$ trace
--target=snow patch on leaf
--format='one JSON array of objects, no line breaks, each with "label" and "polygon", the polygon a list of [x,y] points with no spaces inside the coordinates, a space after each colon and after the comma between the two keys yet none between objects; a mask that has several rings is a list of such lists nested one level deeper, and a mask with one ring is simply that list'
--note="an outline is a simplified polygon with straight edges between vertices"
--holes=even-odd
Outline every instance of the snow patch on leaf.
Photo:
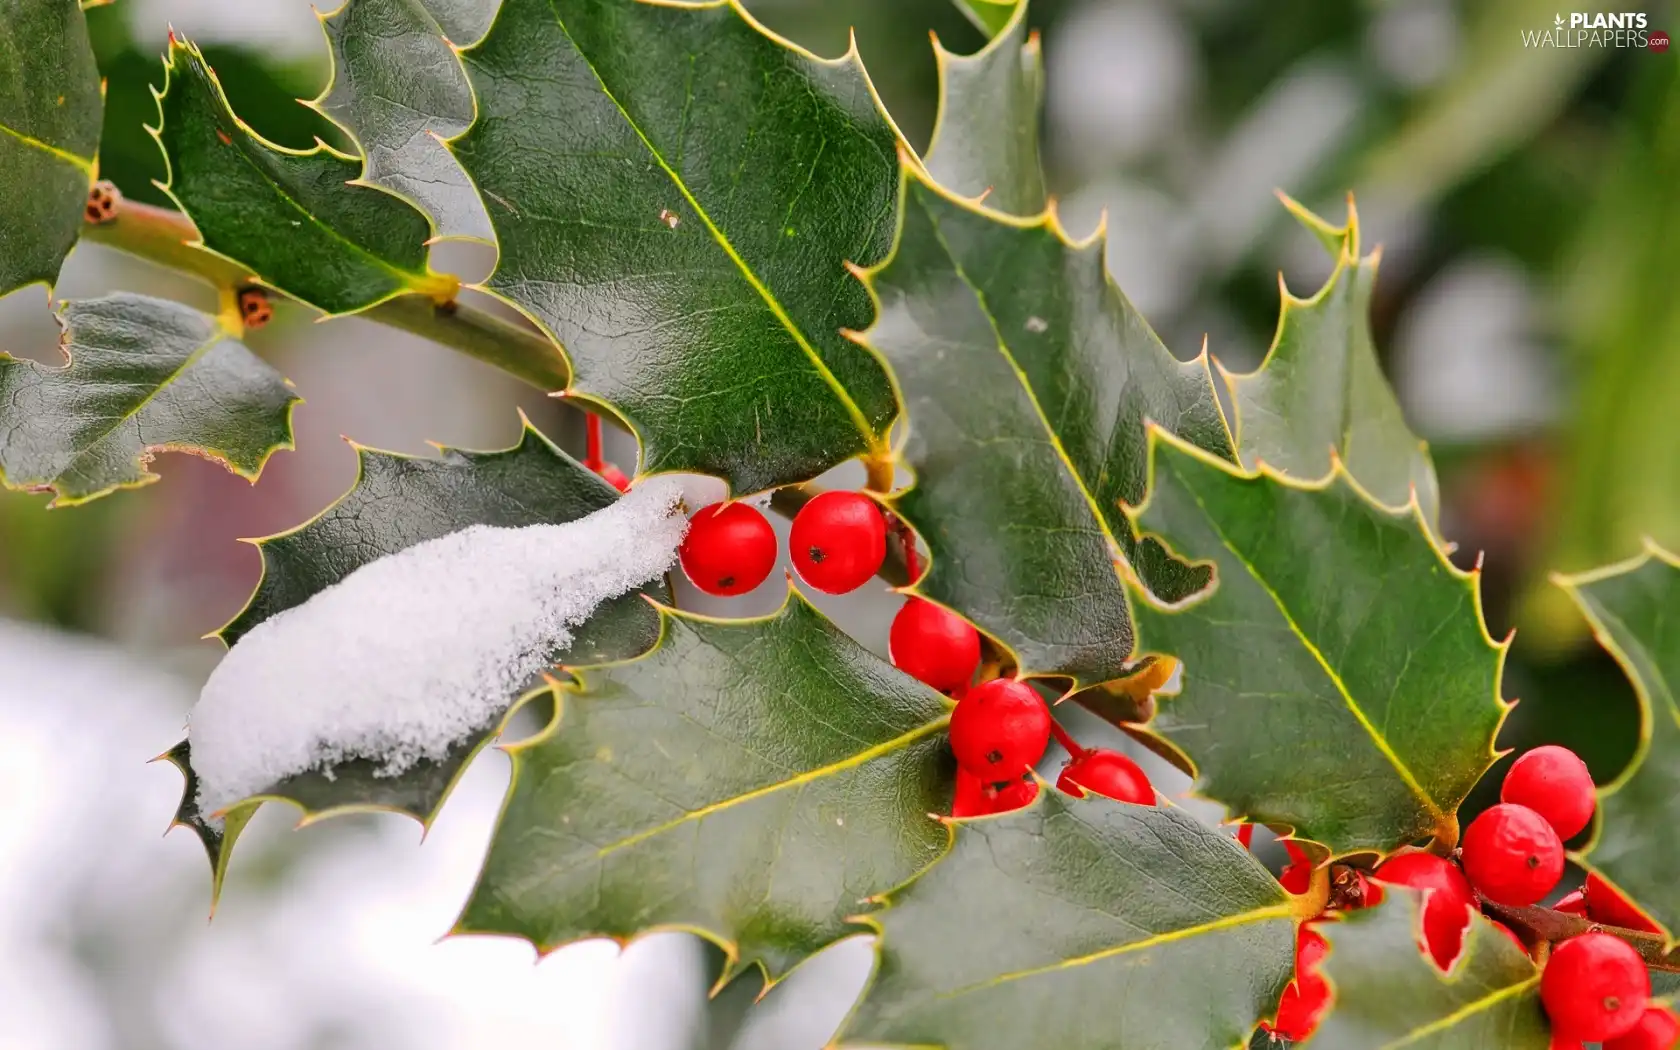
[{"label": "snow patch on leaf", "polygon": [[193,767],[200,780],[199,812],[214,815],[292,775],[358,757],[383,762],[380,774],[394,777],[424,759],[442,759],[453,745],[501,717],[510,697],[546,669],[599,604],[659,577],[671,567],[687,524],[680,512],[681,486],[666,478],[640,484],[618,502],[570,523],[519,528],[470,527],[370,562],[304,603],[257,625],[235,645],[212,673],[188,719]]}]

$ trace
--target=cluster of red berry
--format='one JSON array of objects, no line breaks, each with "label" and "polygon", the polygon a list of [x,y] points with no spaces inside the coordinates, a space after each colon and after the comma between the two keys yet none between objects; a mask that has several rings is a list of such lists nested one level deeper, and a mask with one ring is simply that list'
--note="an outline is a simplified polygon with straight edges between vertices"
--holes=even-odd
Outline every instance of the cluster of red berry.
[{"label": "cluster of red berry", "polygon": [[1154,805],[1155,791],[1146,773],[1133,760],[1114,750],[1082,748],[1055,723],[1041,695],[1024,681],[1000,677],[961,692],[950,722],[950,743],[958,765],[953,817],[964,818],[1004,812],[1028,805],[1037,795],[1038,783],[1029,773],[1046,751],[1052,734],[1058,737],[1070,755],[1057,781],[1058,790],[1083,797],[1087,792],[1138,805]]},{"label": "cluster of red berry", "polygon": [[[878,572],[886,556],[887,524],[876,502],[857,492],[831,491],[810,499],[794,518],[790,536],[790,557],[803,582],[828,594],[845,594],[858,588]],[[767,579],[777,560],[777,541],[768,520],[754,505],[741,502],[722,502],[706,506],[693,515],[678,557],[688,578],[703,592],[718,596],[737,596],[751,591]],[[978,642],[976,637],[974,662],[978,663]]]},{"label": "cluster of red berry", "polygon": [[[1383,883],[1426,891],[1420,948],[1445,972],[1459,955],[1474,910],[1484,901],[1514,907],[1532,906],[1552,891],[1562,876],[1564,860],[1563,841],[1585,830],[1596,805],[1594,786],[1585,764],[1568,749],[1548,745],[1526,753],[1511,767],[1502,786],[1501,802],[1485,811],[1466,830],[1457,863],[1429,852],[1410,850],[1387,858],[1369,876],[1348,868],[1342,873],[1347,885],[1332,889],[1333,907],[1322,917],[1299,926],[1295,977],[1286,988],[1270,1031],[1295,1041],[1310,1037],[1329,1005],[1330,988],[1318,970],[1328,945],[1313,926],[1336,918],[1335,911],[1369,906],[1381,901]],[[1569,1050],[1597,1041],[1607,1050],[1672,1050],[1680,1040],[1680,1019],[1667,1009],[1650,1003],[1650,975],[1637,950],[1620,937],[1593,931],[1554,945],[1545,961],[1539,992],[1554,1031],[1553,1050]],[[1656,926],[1597,875],[1590,875],[1585,888],[1561,899],[1554,909],[1588,917],[1597,923],[1656,933]],[[1297,895],[1307,892],[1315,865],[1296,844],[1286,841],[1292,859],[1279,878],[1286,889]],[[1496,919],[1488,919],[1527,954],[1528,948],[1516,933]]]},{"label": "cluster of red berry", "polygon": [[[1330,988],[1318,969],[1328,945],[1314,925],[1337,918],[1336,912],[1378,903],[1385,883],[1425,891],[1420,948],[1445,972],[1459,955],[1474,912],[1483,901],[1514,908],[1534,905],[1554,890],[1564,871],[1564,841],[1587,828],[1597,801],[1586,764],[1564,747],[1542,747],[1523,754],[1506,775],[1499,802],[1469,824],[1455,860],[1412,849],[1387,858],[1369,874],[1344,868],[1325,914],[1298,927],[1295,972],[1267,1029],[1297,1042],[1311,1036],[1329,1005]],[[956,699],[948,736],[958,767],[952,816],[962,818],[1005,812],[1031,804],[1040,787],[1032,772],[1055,736],[1071,754],[1056,787],[1071,794],[1095,793],[1133,804],[1154,805],[1154,788],[1139,765],[1117,751],[1082,748],[1057,724],[1040,694],[1025,681],[1001,676],[970,687],[981,658],[980,635],[968,621],[931,602],[912,597],[896,615],[889,637],[894,666]],[[1556,944],[1546,961],[1540,996],[1554,1028],[1556,1050],[1602,1041],[1606,1050],[1671,1050],[1680,1038],[1680,1018],[1650,1001],[1650,977],[1637,950],[1615,935],[1593,932]],[[885,559],[889,525],[880,507],[861,492],[823,492],[800,509],[791,526],[790,557],[803,582],[828,594],[850,593],[877,573]],[[751,504],[725,501],[696,512],[679,554],[684,571],[699,590],[724,597],[747,593],[768,578],[778,556],[775,535],[764,515]],[[1655,925],[1595,874],[1581,891],[1564,898],[1557,907],[1608,925],[1655,932]],[[1293,895],[1308,893],[1315,864],[1295,843],[1284,841],[1292,859],[1279,878]],[[914,541],[901,529],[909,575],[918,575]],[[1529,950],[1514,930],[1490,918],[1523,951]],[[1246,825],[1238,834],[1246,846],[1253,828]]]},{"label": "cluster of red berry", "polygon": [[[950,723],[950,742],[958,764],[953,816],[961,818],[999,813],[1025,806],[1035,798],[1039,787],[1030,774],[1055,734],[1071,755],[1058,781],[1059,789],[1072,793],[1094,792],[1125,802],[1153,805],[1155,792],[1143,769],[1118,751],[1081,748],[1055,723],[1043,698],[1027,682],[999,677],[969,688],[981,659],[980,635],[972,623],[935,604],[913,596],[901,607],[891,626],[888,645],[894,666],[959,701]],[[817,496],[802,507],[792,522],[789,545],[792,562],[802,581],[824,593],[841,594],[855,590],[878,572],[884,560],[889,526],[877,503],[858,492],[832,491]],[[765,516],[749,503],[728,502],[709,505],[694,514],[678,556],[687,576],[701,591],[718,596],[740,595],[754,589],[768,577],[778,556],[775,536]],[[905,533],[904,552],[910,577],[918,575],[915,542]]]}]

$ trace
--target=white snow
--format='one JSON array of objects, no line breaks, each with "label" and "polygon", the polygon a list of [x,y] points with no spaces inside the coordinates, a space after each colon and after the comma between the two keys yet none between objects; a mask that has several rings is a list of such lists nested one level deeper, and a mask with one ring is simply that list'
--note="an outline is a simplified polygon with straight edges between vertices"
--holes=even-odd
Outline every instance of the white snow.
[{"label": "white snow", "polygon": [[235,644],[212,673],[187,721],[201,813],[215,813],[290,776],[358,757],[380,762],[379,776],[397,775],[423,759],[442,759],[451,746],[492,724],[516,692],[532,683],[599,604],[658,577],[670,568],[687,525],[681,513],[681,485],[667,478],[647,479],[609,507],[567,524],[515,528],[471,527],[370,562],[302,604],[264,621]]}]

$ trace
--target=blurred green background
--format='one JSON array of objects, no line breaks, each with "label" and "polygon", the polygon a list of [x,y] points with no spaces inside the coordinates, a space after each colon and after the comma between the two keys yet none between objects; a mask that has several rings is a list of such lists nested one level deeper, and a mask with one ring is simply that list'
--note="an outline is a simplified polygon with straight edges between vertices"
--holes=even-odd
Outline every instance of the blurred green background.
[{"label": "blurred green background", "polygon": [[[1236,371],[1259,363],[1277,321],[1279,272],[1297,295],[1317,287],[1329,264],[1271,196],[1279,188],[1338,222],[1349,190],[1357,196],[1366,245],[1384,245],[1373,319],[1376,340],[1414,428],[1431,443],[1442,475],[1445,531],[1462,566],[1482,562],[1485,606],[1494,636],[1519,628],[1504,687],[1519,700],[1500,745],[1569,744],[1607,782],[1630,758],[1639,727],[1631,689],[1545,578],[1636,555],[1644,534],[1680,549],[1680,67],[1680,54],[1640,50],[1524,48],[1521,31],[1550,26],[1555,10],[1529,0],[1268,0],[1039,0],[1030,17],[1043,36],[1047,74],[1045,146],[1052,184],[1068,229],[1083,234],[1108,210],[1110,266],[1121,286],[1177,352],[1189,357],[1202,345]],[[236,612],[256,578],[257,556],[235,540],[300,523],[350,484],[355,459],[334,435],[420,453],[425,439],[493,447],[512,441],[515,403],[563,441],[579,441],[577,426],[549,401],[475,365],[355,319],[321,326],[288,307],[251,344],[295,379],[308,402],[298,413],[300,450],[278,456],[255,488],[187,456],[160,458],[161,483],[71,511],[45,512],[41,497],[0,492],[0,615],[108,638],[193,668],[214,660],[215,648],[191,643]],[[295,98],[316,96],[327,79],[324,44],[305,0],[121,0],[88,12],[101,67],[110,81],[101,168],[128,196],[160,204],[161,159],[148,135],[167,22],[202,42],[239,115],[273,141],[296,148],[344,137]],[[880,93],[914,145],[925,145],[936,111],[930,30],[955,52],[974,51],[983,39],[948,0],[746,0],[756,17],[822,55],[844,51],[851,28]],[[61,293],[72,296],[118,286],[194,298],[204,292],[86,246],[74,256]],[[0,339],[38,357],[51,352],[38,289],[0,302]],[[1653,29],[1680,29],[1669,5],[1645,5]],[[488,260],[465,250],[450,259],[479,276]]]}]

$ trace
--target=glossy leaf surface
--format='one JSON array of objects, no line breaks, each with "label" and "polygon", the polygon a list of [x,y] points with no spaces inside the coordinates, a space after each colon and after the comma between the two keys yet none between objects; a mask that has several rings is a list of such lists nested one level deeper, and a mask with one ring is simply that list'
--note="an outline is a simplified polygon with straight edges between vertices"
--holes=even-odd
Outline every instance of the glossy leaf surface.
[{"label": "glossy leaf surface", "polygon": [[1071,245],[1049,216],[1017,221],[958,200],[918,175],[906,181],[902,229],[891,258],[867,278],[880,303],[876,323],[858,339],[882,354],[894,371],[908,421],[902,460],[914,473],[914,483],[890,502],[929,544],[932,565],[915,590],[957,610],[1012,650],[1025,674],[1066,675],[1086,684],[1122,678],[1133,655],[1131,626],[1116,560],[1130,556],[1152,586],[1177,599],[1205,585],[1207,575],[1133,539],[1121,506],[1143,500],[1147,473],[1145,420],[1167,425],[1202,446],[1229,456],[1229,440],[1204,360],[1180,362],[1170,354],[1106,275],[1101,242]]},{"label": "glossy leaf surface", "polygon": [[376,188],[351,184],[361,172],[360,162],[322,146],[302,154],[267,143],[234,115],[214,74],[195,45],[173,37],[166,63],[166,85],[159,99],[161,125],[155,135],[168,160],[168,193],[195,224],[205,247],[249,267],[264,282],[329,314],[353,312],[406,292],[452,295],[453,279],[431,273],[427,265],[428,221],[408,203]]},{"label": "glossy leaf surface", "polygon": [[733,3],[662,4],[599,0],[505,0],[488,37],[464,56],[479,107],[477,122],[451,146],[483,194],[502,254],[487,287],[512,301],[559,339],[575,368],[574,391],[611,404],[641,438],[643,472],[692,470],[725,477],[738,494],[810,478],[855,455],[884,450],[884,432],[896,409],[880,364],[838,333],[868,323],[868,295],[845,266],[876,262],[891,242],[899,143],[856,56],[823,61],[770,36]]},{"label": "glossy leaf surface", "polygon": [[940,110],[924,165],[933,179],[956,194],[1010,215],[1030,216],[1041,213],[1048,204],[1038,142],[1043,89],[1042,58],[1037,36],[1027,34],[1024,3],[1020,5],[1004,30],[975,56],[954,55],[935,40],[935,51],[941,74]]},{"label": "glossy leaf surface", "polygon": [[1306,1047],[1340,1050],[1385,1050],[1403,1047],[1419,1050],[1544,1050],[1551,1045],[1549,1027],[1538,995],[1539,971],[1506,935],[1478,915],[1473,918],[1461,955],[1444,975],[1420,949],[1421,895],[1396,886],[1381,906],[1346,913],[1341,921],[1320,923],[1317,927],[1331,946],[1320,970],[1334,987],[1334,1005]]},{"label": "glossy leaf surface", "polygon": [[[362,182],[381,187],[413,204],[429,218],[437,237],[492,241],[490,223],[474,187],[441,140],[463,133],[474,117],[473,96],[457,54],[440,21],[422,0],[349,0],[322,23],[335,61],[332,82],[314,106],[341,125],[355,139],[363,155]],[[475,36],[454,43],[471,43]]]},{"label": "glossy leaf surface", "polygon": [[291,411],[300,398],[280,374],[244,347],[216,318],[176,303],[120,292],[107,297],[68,303],[61,310],[63,366],[48,367],[0,354],[0,476],[8,487],[54,493],[53,507],[82,503],[121,488],[139,487],[159,479],[147,466],[159,452],[185,451],[221,462],[236,474],[254,480],[273,451],[292,447]]},{"label": "glossy leaf surface", "polygon": [[1667,930],[1671,938],[1680,932],[1680,889],[1673,876],[1680,863],[1680,836],[1660,830],[1680,827],[1680,657],[1680,564],[1673,555],[1651,544],[1639,559],[1582,576],[1557,578],[1587,616],[1599,640],[1630,676],[1643,705],[1641,741],[1631,763],[1614,782],[1600,790],[1597,830],[1584,859]]},{"label": "glossy leaf surface", "polygon": [[100,80],[81,7],[75,0],[5,0],[0,3],[0,169],[6,176],[0,183],[0,295],[34,282],[53,284],[82,226],[101,131],[102,103]]},{"label": "glossy leaf surface", "polygon": [[1391,507],[1407,506],[1414,491],[1425,518],[1435,529],[1439,513],[1438,483],[1427,448],[1409,429],[1394,393],[1383,374],[1372,337],[1369,316],[1380,251],[1361,257],[1357,216],[1351,209],[1347,225],[1335,228],[1286,198],[1284,203],[1330,249],[1336,266],[1326,284],[1311,299],[1298,299],[1283,289],[1283,308],[1273,345],[1258,370],[1241,376],[1220,371],[1231,389],[1241,461],[1251,468],[1262,462],[1279,471],[1309,482],[1328,476],[1336,459],[1374,498]]},{"label": "glossy leaf surface", "polygon": [[1456,808],[1494,759],[1493,742],[1506,710],[1497,692],[1505,649],[1487,638],[1474,579],[1451,566],[1414,511],[1390,511],[1365,496],[1341,471],[1319,483],[1305,483],[1271,474],[1245,475],[1156,430],[1150,498],[1139,516],[1139,529],[1162,540],[1176,553],[1212,566],[1213,586],[1174,609],[1140,595],[1136,611],[1140,650],[1174,655],[1185,664],[1182,694],[1164,698],[1153,727],[1189,757],[1198,770],[1197,790],[1252,821],[1287,826],[1339,853],[1366,849],[1384,852],[1425,836],[1457,842]]},{"label": "glossy leaf surface", "polygon": [[1033,806],[1010,814],[958,823],[952,854],[890,898],[886,908],[869,919],[882,933],[876,980],[844,1031],[843,1045],[990,1050],[1035,1046],[1072,1050],[1161,1050],[1237,1046],[1272,1008],[1291,974],[1295,937],[1291,903],[1275,880],[1233,840],[1178,809],[1132,806],[1100,798],[1073,799],[1045,786]]},{"label": "glossy leaf surface", "polygon": [[948,808],[951,788],[944,698],[865,651],[794,593],[779,614],[760,621],[713,621],[668,611],[659,647],[638,660],[577,671],[580,683],[558,690],[558,716],[543,734],[513,746],[514,779],[487,861],[457,930],[521,935],[545,951],[587,936],[630,937],[653,926],[691,928],[731,947],[739,963],[761,963],[773,977],[844,933],[862,898],[899,884],[940,855],[949,837],[930,813]]}]

